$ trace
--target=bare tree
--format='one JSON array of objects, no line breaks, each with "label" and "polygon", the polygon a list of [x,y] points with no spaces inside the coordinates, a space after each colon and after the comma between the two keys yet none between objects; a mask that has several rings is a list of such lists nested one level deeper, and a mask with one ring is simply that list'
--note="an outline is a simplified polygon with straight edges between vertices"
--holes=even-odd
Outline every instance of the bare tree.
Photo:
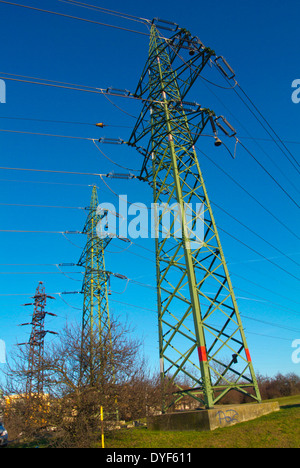
[{"label": "bare tree", "polygon": [[[151,381],[144,358],[141,354],[141,341],[133,337],[133,332],[130,326],[112,318],[110,328],[92,337],[93,355],[93,366],[89,365],[91,343],[85,348],[85,343],[81,343],[81,325],[66,325],[59,335],[50,345],[46,344],[43,359],[44,392],[47,403],[44,415],[40,419],[45,426],[51,426],[57,428],[66,446],[76,445],[85,443],[88,445],[99,429],[99,421],[100,405],[104,408],[105,421],[110,425],[118,418],[137,418],[146,416],[147,408],[150,404],[146,402],[153,394]],[[6,394],[19,394],[18,404],[21,409],[18,414],[25,415],[23,398],[26,380],[27,364],[27,351],[25,346],[23,349],[17,349],[7,369],[7,386],[5,390]],[[27,424],[39,418],[27,418]]]}]

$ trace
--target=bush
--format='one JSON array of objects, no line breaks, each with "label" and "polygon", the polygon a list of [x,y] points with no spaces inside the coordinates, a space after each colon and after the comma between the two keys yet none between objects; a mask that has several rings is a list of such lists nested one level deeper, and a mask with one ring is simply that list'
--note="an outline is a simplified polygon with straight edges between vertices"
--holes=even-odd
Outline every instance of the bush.
[{"label": "bush", "polygon": [[300,394],[300,377],[293,373],[290,373],[284,376],[280,372],[272,378],[258,375],[258,382],[262,398],[263,399],[270,399]]}]

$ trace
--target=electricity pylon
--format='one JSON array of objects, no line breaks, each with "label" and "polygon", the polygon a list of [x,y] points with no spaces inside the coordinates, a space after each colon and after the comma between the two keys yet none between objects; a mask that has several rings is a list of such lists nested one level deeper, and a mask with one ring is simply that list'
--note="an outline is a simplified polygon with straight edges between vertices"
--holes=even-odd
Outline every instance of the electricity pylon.
[{"label": "electricity pylon", "polygon": [[30,396],[40,396],[43,394],[44,376],[44,339],[47,333],[56,334],[56,332],[45,330],[45,319],[46,315],[57,316],[54,314],[46,311],[46,306],[47,298],[51,299],[55,299],[54,297],[50,296],[45,293],[45,288],[42,282],[39,282],[35,295],[33,296],[34,302],[25,304],[23,306],[29,306],[33,305],[34,309],[31,322],[21,324],[21,326],[27,325],[31,325],[32,327],[30,338],[28,343],[22,343],[19,345],[29,345],[28,362],[26,385],[26,395]]},{"label": "electricity pylon", "polygon": [[78,263],[79,266],[83,266],[85,270],[83,285],[82,290],[84,296],[83,305],[81,353],[81,375],[85,382],[84,374],[87,376],[87,383],[92,386],[96,383],[97,377],[96,369],[99,369],[99,355],[95,357],[95,345],[101,344],[102,336],[110,336],[110,319],[108,297],[108,288],[109,274],[105,268],[105,258],[104,253],[105,249],[111,240],[111,237],[104,234],[103,229],[107,215],[107,210],[97,210],[99,204],[98,200],[97,189],[93,186],[91,201],[88,211],[89,211],[83,231],[87,236],[87,241],[83,252]]},{"label": "electricity pylon", "polygon": [[[214,112],[195,103],[185,102],[184,98],[206,65],[215,57],[215,53],[187,31],[176,27],[176,33],[169,39],[162,37],[153,21],[150,40],[149,56],[135,94],[144,100],[143,108],[128,143],[145,156],[140,178],[147,181],[153,188],[154,202],[161,210],[156,217],[156,265],[159,333],[160,369],[165,398],[163,404],[164,412],[187,395],[210,409],[230,391],[234,389],[260,402],[260,395],[234,292],[213,213],[195,149],[195,144],[206,126],[211,126],[217,147],[221,144],[215,128],[222,128],[227,136],[234,136],[233,129],[223,117],[216,118]],[[232,71],[225,60],[218,58],[217,66],[228,76]],[[171,215],[169,207],[175,204],[178,210]],[[167,213],[170,217],[169,225],[165,221]],[[178,236],[178,222],[181,232]]]}]

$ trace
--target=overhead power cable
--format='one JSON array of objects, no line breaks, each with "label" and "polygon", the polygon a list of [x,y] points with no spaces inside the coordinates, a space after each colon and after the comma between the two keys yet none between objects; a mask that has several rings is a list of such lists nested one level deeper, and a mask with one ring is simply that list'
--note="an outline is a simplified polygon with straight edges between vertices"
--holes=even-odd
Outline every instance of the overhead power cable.
[{"label": "overhead power cable", "polygon": [[96,124],[89,123],[85,122],[67,121],[57,120],[48,119],[32,118],[19,117],[5,116],[0,116],[0,119],[13,120],[29,121],[34,122],[52,123],[67,124],[82,125],[95,126]]},{"label": "overhead power cable", "polygon": [[37,132],[33,132],[16,130],[4,129],[0,129],[0,132],[23,134],[41,136],[54,137],[61,138],[74,139],[81,140],[85,140],[92,141],[95,139],[91,138],[84,137],[70,136],[66,135],[52,134]]},{"label": "overhead power cable", "polygon": [[2,0],[0,0],[0,3],[32,10],[35,11],[42,12],[58,16],[76,20],[85,22],[97,25],[109,27],[141,35],[150,37],[149,36],[151,34],[147,33],[126,28],[97,21],[66,14],[53,11],[30,6]]},{"label": "overhead power cable", "polygon": [[44,205],[26,204],[6,203],[0,203],[0,206],[7,206],[26,207],[45,208],[65,209],[70,209],[85,210],[85,208],[83,207],[74,207],[66,206],[48,205]]},{"label": "overhead power cable", "polygon": [[273,181],[285,194],[299,209],[300,207],[300,206],[294,199],[282,186],[270,173],[263,165],[243,143],[238,140],[240,144],[247,152],[256,162],[263,170]]},{"label": "overhead power cable", "polygon": [[274,245],[262,236],[248,226],[246,225],[237,218],[232,215],[226,210],[216,203],[212,201],[210,202],[227,215],[233,219],[241,225],[250,232],[266,243],[268,245],[294,263],[300,267],[300,263],[298,262],[293,258],[288,255],[280,249]]},{"label": "overhead power cable", "polygon": [[262,258],[270,263],[283,271],[295,279],[300,282],[300,278],[291,273],[289,270],[287,270],[280,265],[268,258],[264,255],[259,252],[247,244],[245,243],[240,239],[234,236],[230,233],[222,228],[219,227],[219,229],[229,236],[243,245],[258,255]]},{"label": "overhead power cable", "polygon": [[0,72],[0,78],[7,80],[19,82],[46,86],[65,89],[79,91],[87,92],[102,95],[108,99],[110,103],[126,114],[136,119],[137,117],[129,113],[113,103],[108,97],[109,96],[121,97],[137,101],[147,102],[148,101],[153,103],[162,104],[162,101],[158,100],[153,101],[136,96],[127,89],[122,89],[111,87],[106,88],[102,88],[98,87],[58,81],[41,78],[34,77],[23,75],[14,74],[5,72]]},{"label": "overhead power cable", "polygon": [[0,116],[0,119],[12,120],[29,121],[39,122],[46,123],[56,123],[61,124],[80,125],[93,126],[104,128],[104,127],[125,128],[132,128],[131,126],[115,125],[101,123],[101,124],[97,123],[83,122],[72,121],[58,120],[49,119],[33,118],[20,117],[4,116]]},{"label": "overhead power cable", "polygon": [[300,236],[288,226],[262,203],[251,193],[245,188],[233,177],[227,172],[210,157],[198,147],[197,146],[197,150],[204,156],[212,163],[244,192],[262,208],[271,216],[283,227],[299,240],[300,240]]},{"label": "overhead power cable", "polygon": [[91,9],[95,11],[101,12],[106,14],[116,16],[125,19],[133,21],[141,22],[142,23],[151,24],[151,20],[133,15],[112,10],[97,6],[74,0],[57,0],[60,1],[60,2],[76,6],[79,6],[87,9]]},{"label": "overhead power cable", "polygon": [[[35,118],[19,117],[5,116],[0,116],[0,119],[6,120],[10,120],[31,121],[45,123],[52,123],[65,124],[76,125],[97,126],[101,125],[89,122],[83,122],[60,120],[49,119]],[[240,139],[245,140],[261,141],[270,142],[274,140],[271,138],[263,138],[252,136],[239,136],[239,142]],[[116,125],[104,123],[100,126],[102,127],[125,128],[132,129],[132,126],[126,125]],[[282,140],[286,143],[293,144],[300,144],[300,139],[299,141],[293,140]],[[201,133],[200,137],[205,137],[214,138],[214,135],[207,134]],[[191,132],[192,136],[197,133]]]},{"label": "overhead power cable", "polygon": [[[300,173],[299,169],[300,165],[299,163],[284,143],[283,141],[275,131],[251,99],[237,82],[239,88],[241,91],[251,104],[262,119],[273,133],[277,139],[274,138],[270,132],[266,127],[259,119],[241,96],[237,92],[235,88],[236,93],[239,97],[244,103],[249,110],[255,117],[270,136],[274,142],[289,161],[297,171],[299,173]],[[289,157],[284,150],[279,146],[279,141],[288,153]]]},{"label": "overhead power cable", "polygon": [[[251,138],[264,153],[267,157],[272,163],[281,173],[289,182],[298,193],[299,191],[297,185],[293,183],[287,175],[283,171],[274,160],[274,158],[268,155],[268,153],[259,145],[257,140],[262,140],[262,139],[251,137],[251,136],[247,128],[243,124],[233,113],[225,104],[222,100],[209,86],[205,84],[205,85],[209,90],[222,104],[233,117],[238,121],[242,128],[246,130],[248,137],[240,137],[237,142],[241,143],[240,138]],[[211,61],[216,67],[218,71],[226,81],[228,83],[230,83],[230,79],[226,75],[226,73],[221,71],[214,61]],[[254,113],[240,96],[235,89],[238,96],[246,106],[252,113],[259,122],[258,117]],[[278,143],[270,133],[271,132],[267,132],[271,139],[269,140],[275,142],[279,147]],[[240,88],[240,86],[234,78],[235,85],[231,88],[236,88],[237,84]],[[264,172],[268,172],[262,165],[260,166],[266,171]],[[294,166],[298,173],[300,171]],[[272,178],[271,174],[268,175]],[[278,148],[282,151],[282,148]],[[262,127],[266,130],[264,126]],[[277,181],[275,182],[279,185]],[[210,83],[213,84],[215,83]]]},{"label": "overhead power cable", "polygon": [[58,81],[24,75],[21,75],[4,72],[0,72],[0,77],[6,80],[14,81],[18,82],[34,84],[59,88],[87,92],[104,95],[109,94],[118,97],[124,97],[137,100],[142,100],[139,98],[134,96],[130,91],[126,90],[122,90],[110,87],[111,88],[102,88],[98,87]]},{"label": "overhead power cable", "polygon": [[[30,266],[34,267],[47,266],[54,266],[57,268],[67,266],[77,266],[73,263],[55,263],[51,264],[39,263],[30,264],[24,263],[20,264],[16,263],[1,263],[0,267],[6,267],[11,266],[15,267],[18,266],[25,267]],[[231,274],[247,282],[259,287],[272,294],[274,294],[284,299],[292,302],[299,305],[299,302],[281,294],[277,291],[267,288],[261,284],[252,281],[248,278],[242,276],[236,273],[232,272]],[[246,290],[240,288],[236,288],[236,289],[244,292],[251,295],[251,294],[260,299],[262,299],[266,302],[271,303],[271,304],[280,308],[285,309],[288,311],[299,313],[299,310],[294,309],[285,306],[276,302],[268,300],[263,296],[258,295]],[[130,250],[128,253],[132,255],[135,255],[141,258],[149,261],[155,263],[154,259],[147,258],[135,253]],[[134,244],[138,246],[140,245]]]},{"label": "overhead power cable", "polygon": [[95,184],[77,184],[67,183],[42,181],[31,181],[19,179],[0,179],[0,182],[5,182],[24,183],[31,183],[38,184],[55,185],[70,186],[83,187],[91,187],[96,186],[96,188],[100,188]]},{"label": "overhead power cable", "polygon": [[[271,138],[272,140],[288,160],[296,170],[299,174],[300,173],[299,169],[300,165],[298,161],[287,147],[284,142],[284,141],[278,134],[271,125],[249,96],[244,90],[238,82],[234,78],[235,86],[233,86],[234,91],[239,98]],[[213,64],[226,81],[228,83],[230,83],[230,79],[226,75],[214,61],[212,61]],[[249,105],[238,91],[238,88],[244,96],[248,101],[251,104]],[[257,112],[258,116],[255,114],[254,110]],[[253,107],[253,109],[251,109],[250,105]],[[278,144],[281,143],[282,147]]]},{"label": "overhead power cable", "polygon": [[15,230],[10,229],[6,230],[0,230],[0,232],[7,233],[30,233],[49,234],[82,234],[82,232],[78,231],[49,231],[31,230]]},{"label": "overhead power cable", "polygon": [[54,173],[64,174],[81,175],[96,176],[101,178],[105,177],[109,178],[126,179],[132,179],[136,177],[132,174],[121,174],[112,172],[104,174],[98,173],[77,172],[71,171],[63,171],[44,169],[19,168],[5,167],[0,167],[0,170],[4,170],[25,171],[33,172]]},{"label": "overhead power cable", "polygon": [[5,170],[22,171],[37,172],[54,173],[67,174],[80,175],[97,176],[102,177],[106,177],[107,175],[108,174],[90,173],[81,172],[61,171],[45,169],[20,168],[4,167],[0,167],[0,170]]},{"label": "overhead power cable", "polygon": [[[299,281],[300,281],[300,279],[276,263],[269,259],[259,252],[251,247],[247,244],[242,241],[229,233],[223,229],[220,228],[221,230],[248,248],[263,258],[263,259],[276,266],[287,273],[288,274]],[[109,190],[117,196],[118,196],[118,194],[112,190],[108,184],[101,178],[103,182],[109,189]],[[131,204],[129,203],[131,202],[127,201],[128,204]],[[274,246],[270,244],[273,248]],[[245,225],[242,226],[246,227]],[[282,253],[281,250],[280,253]]]}]

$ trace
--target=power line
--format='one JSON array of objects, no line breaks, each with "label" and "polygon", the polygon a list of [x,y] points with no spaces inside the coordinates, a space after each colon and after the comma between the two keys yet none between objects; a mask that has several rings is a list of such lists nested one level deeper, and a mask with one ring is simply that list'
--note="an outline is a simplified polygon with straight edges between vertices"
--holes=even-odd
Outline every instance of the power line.
[{"label": "power line", "polygon": [[[140,97],[130,91],[126,89],[121,89],[112,87],[104,88],[86,85],[77,84],[68,82],[63,82],[55,80],[51,80],[43,78],[35,77],[4,72],[0,72],[0,78],[7,80],[15,81],[25,83],[35,84],[79,91],[89,92],[102,95],[108,99],[108,95],[109,96],[121,97],[129,99],[144,102],[142,103],[148,102],[151,104],[162,104],[162,101],[158,99],[149,99]],[[136,119],[137,117],[130,114],[122,109],[118,106],[115,106],[120,110],[130,116]],[[179,103],[175,98],[174,103]],[[200,105],[196,103],[191,103],[198,106]],[[115,105],[111,100],[110,102]]]},{"label": "power line", "polygon": [[[243,315],[245,319],[271,326],[274,328],[278,328],[288,330],[286,331],[299,332],[293,328],[288,327],[262,320],[247,316]],[[110,298],[109,302],[114,302],[114,303],[135,308],[141,310],[143,310],[157,314],[157,310],[134,304]],[[66,294],[81,294],[81,291],[75,291],[71,293],[64,292],[60,292],[52,293],[52,295],[57,295],[70,307],[77,310],[82,310],[82,308],[78,308],[73,306],[66,301],[62,296]],[[271,335],[267,334],[260,334],[253,332],[248,331],[247,333],[261,336],[265,336],[270,338],[286,340],[291,341],[286,338],[280,337],[275,337]],[[17,293],[17,294],[11,293],[13,294],[0,294],[0,297],[9,296],[30,296],[30,294]]]},{"label": "power line", "polygon": [[[53,185],[71,186],[82,187],[92,187],[96,185],[94,184],[79,184],[65,183],[55,182],[31,181],[19,179],[0,179],[1,182],[3,182],[28,183],[40,184]],[[95,186],[98,188],[99,188],[97,185]]]},{"label": "power line", "polygon": [[2,0],[0,0],[0,3],[23,8],[28,9],[35,11],[42,12],[62,17],[67,18],[73,19],[89,23],[113,28],[125,31],[130,32],[149,37],[149,33],[146,33],[118,26],[105,23],[93,20],[91,20],[75,16],[57,12],[49,10],[42,9],[30,6],[20,4],[6,1]]},{"label": "power line", "polygon": [[[83,137],[71,136],[64,135],[52,134],[36,132],[22,131],[18,130],[0,129],[0,132],[14,133],[21,134],[33,135],[40,136],[54,137],[71,139],[84,140],[93,141],[94,139],[92,138]],[[98,139],[98,138],[96,139],[97,141]]]},{"label": "power line", "polygon": [[198,147],[197,146],[197,150],[200,152],[222,172],[233,182],[243,191],[251,198],[262,208],[270,215],[282,226],[287,230],[294,236],[299,240],[300,240],[300,236],[295,232],[288,226],[262,203],[251,193],[245,188],[234,178],[219,165],[211,158]]},{"label": "power line", "polygon": [[93,140],[93,143],[98,151],[108,160],[113,163],[113,164],[126,170],[138,172],[140,171],[135,169],[129,168],[116,162],[109,157],[100,149],[95,140]]},{"label": "power line", "polygon": [[[151,101],[137,96],[129,91],[125,89],[119,89],[111,87],[107,88],[102,88],[91,86],[74,84],[74,83],[63,82],[41,78],[34,77],[15,74],[4,72],[0,72],[0,78],[13,81],[24,83],[34,84],[71,90],[80,91],[103,95],[107,100],[117,108],[126,114],[135,119],[137,117],[129,113],[113,103],[108,97],[109,96],[121,97],[138,101],[146,102],[148,101],[154,103],[161,104],[161,101],[157,100],[153,100]],[[13,77],[19,77],[17,78],[11,78]],[[41,80],[43,81],[36,81]]]},{"label": "power line", "polygon": [[[124,90],[114,90],[114,88],[102,88],[90,86],[52,80],[47,79],[28,76],[13,74],[12,73],[0,72],[1,78],[7,80],[19,82],[24,83],[35,84],[45,86],[86,92],[103,95],[107,94],[119,97],[125,97],[131,99],[140,100],[140,98],[136,97],[128,91]],[[3,75],[9,75],[7,76],[1,76]],[[40,79],[42,81],[36,81]]]},{"label": "power line", "polygon": [[82,276],[82,272],[59,272],[61,271],[55,272],[47,272],[41,271],[43,272],[37,271],[39,272],[0,272],[0,275],[33,275],[38,274],[36,275],[55,274],[81,274]]},{"label": "power line", "polygon": [[[259,283],[253,281],[248,278],[246,278],[234,272],[231,274],[234,275],[239,278],[244,280],[248,283],[250,283],[267,291],[280,297],[284,299],[292,302],[296,304],[299,304],[299,302],[294,300],[289,297],[283,295],[278,292],[268,288]],[[291,310],[295,312],[295,310],[293,309],[288,309]],[[259,297],[258,295],[257,297]]]},{"label": "power line", "polygon": [[[300,281],[300,278],[297,277],[276,263],[269,259],[259,252],[251,247],[247,244],[242,241],[229,233],[223,229],[220,228],[222,231],[245,246],[249,249],[254,252],[265,260],[279,268],[291,276],[299,281]],[[101,178],[104,184],[108,187],[111,192],[118,196],[118,194],[112,190],[106,182]],[[149,250],[150,252],[149,248],[144,250]],[[127,203],[129,203],[130,204],[131,203],[127,201]],[[272,243],[270,245],[273,247]],[[250,230],[248,227],[246,228]],[[246,227],[245,225],[242,226]],[[141,247],[142,249],[142,246],[138,246]],[[280,253],[282,253],[281,250]]]},{"label": "power line", "polygon": [[7,206],[26,207],[45,208],[65,209],[71,209],[84,210],[87,208],[83,207],[75,207],[65,206],[47,205],[42,205],[26,204],[22,204],[4,203],[0,203],[0,206]]},{"label": "power line", "polygon": [[[292,201],[298,207],[300,207],[295,201],[287,192],[281,185],[265,168],[254,156],[240,141],[241,144],[246,150],[254,159],[261,167],[284,192]],[[90,5],[84,4],[80,2],[75,2],[87,6],[92,6]],[[3,3],[7,3],[11,4],[11,2],[1,2]],[[81,138],[79,137],[71,137],[74,138]],[[101,9],[101,7],[98,8]],[[23,5],[18,5],[21,6]],[[58,136],[60,135],[55,135]]]},{"label": "power line", "polygon": [[[251,247],[225,230],[220,228],[222,231],[245,246],[252,251],[264,259],[277,267],[299,281],[300,279],[276,263],[269,259],[267,257]],[[16,233],[20,232],[25,233],[23,232],[32,233],[55,233],[66,234],[71,232],[69,231],[47,231],[13,230],[0,230],[0,232],[12,232]],[[25,170],[29,170],[47,172],[69,173],[74,174],[75,172],[57,171],[41,170],[35,169],[31,169],[9,168],[0,168],[0,169],[4,169]],[[148,251],[152,252],[151,250],[137,244],[136,245]],[[88,174],[91,175],[98,175],[102,179],[103,175],[99,174]],[[85,173],[75,173],[76,174],[87,174]],[[107,173],[103,176],[107,177]],[[77,230],[76,233],[80,233]]]},{"label": "power line", "polygon": [[[298,314],[299,316],[299,310],[293,309],[277,302],[272,301],[262,296],[253,293],[243,289],[239,287],[236,287],[235,289],[242,292],[249,294],[250,294],[256,298],[261,299],[264,304],[271,304],[273,308],[274,307],[285,312],[287,311]],[[276,295],[276,292],[269,290],[271,292]],[[262,288],[267,290],[269,289],[267,288],[262,287]],[[253,284],[255,283],[251,281],[250,281],[249,282]],[[300,303],[295,301],[293,301],[298,304]],[[240,275],[235,275],[238,276]]]},{"label": "power line", "polygon": [[[106,142],[119,144],[123,143],[123,140],[119,140],[113,141],[115,139],[106,139],[104,138],[98,139],[83,137],[72,136],[52,134],[48,134],[37,132],[29,132],[25,131],[15,130],[0,129],[0,132],[4,132],[30,135],[39,136],[54,137],[72,139],[77,139],[89,141],[93,142],[93,143],[97,149],[104,157],[115,165],[124,169],[136,172],[139,172],[139,170],[127,167],[118,163],[106,155],[99,147],[96,143],[97,140],[102,143]],[[97,175],[101,176],[101,174],[91,174],[85,173],[88,175]],[[49,172],[58,172],[60,171],[47,171]],[[18,169],[21,170],[27,170],[25,169]],[[0,168],[1,170],[6,168]]]},{"label": "power line", "polygon": [[[39,122],[46,123],[70,124],[73,125],[80,125],[95,126],[100,127],[100,125],[98,124],[87,122],[68,121],[60,120],[47,119],[35,118],[18,117],[4,116],[0,116],[0,119],[14,120],[29,121]],[[104,127],[125,128],[133,128],[130,126],[117,125],[105,124],[101,124],[101,128]]]},{"label": "power line", "polygon": [[[249,110],[255,117],[270,136],[274,142],[289,161],[297,171],[299,173],[300,173],[299,169],[295,166],[297,165],[299,168],[299,163],[290,151],[286,146],[283,141],[275,131],[254,103],[238,83],[237,83],[239,88],[258,113],[263,120],[274,134],[278,140],[277,142],[270,132],[266,128],[250,108],[247,104],[237,92],[235,88],[236,93],[239,97],[244,103]],[[279,141],[287,151],[291,157],[291,158],[287,155],[279,145],[278,142]]]},{"label": "power line", "polygon": [[[284,143],[284,142],[270,124],[249,96],[243,89],[239,83],[234,79],[236,85],[233,87],[234,91],[239,98],[268,134],[276,145],[293,166],[299,174],[300,172],[296,166],[300,167],[299,163]],[[266,127],[255,113],[245,101],[238,92],[237,89],[238,87],[240,90],[262,119],[269,128],[273,133],[277,139],[277,141],[274,137]],[[229,84],[229,80],[230,81],[226,75],[220,69],[214,61],[213,63],[216,67],[218,71]],[[279,142],[281,143],[285,150],[289,153],[290,157],[286,154],[286,152],[280,147]]]},{"label": "power line", "polygon": [[[237,140],[241,145],[247,152],[257,163],[264,171],[273,181],[288,197],[299,209],[300,207],[300,206],[294,199],[282,186],[276,179],[253,154],[240,140]],[[0,131],[16,133],[22,133],[36,135],[49,136],[65,138],[69,138],[89,140],[94,142],[95,144],[96,139],[79,137],[71,136],[59,135],[45,134],[39,133],[27,132],[8,130],[1,130],[0,128]],[[104,90],[102,90],[101,89],[100,94],[104,94]],[[37,84],[44,84],[48,85],[50,84],[44,83],[34,83]],[[23,80],[17,80],[20,81],[25,81]],[[95,92],[99,92],[99,91],[92,91]],[[57,85],[52,85],[55,86],[59,86]],[[76,88],[71,88],[74,89],[78,89]],[[117,95],[119,95],[118,92]]]},{"label": "power line", "polygon": [[[34,118],[20,117],[4,116],[0,116],[0,119],[9,120],[31,121],[45,123],[55,123],[62,124],[79,125],[96,126],[100,126],[96,124],[89,122],[82,122],[72,121],[58,120],[50,119]],[[239,142],[240,139],[245,140],[261,141],[270,142],[274,140],[271,138],[263,138],[251,136],[239,136]],[[118,125],[103,123],[102,127],[123,128],[132,129],[132,126]],[[295,144],[300,144],[300,141],[292,140],[282,140],[286,143]],[[201,133],[200,137],[205,137],[214,138],[214,136],[209,134]],[[191,132],[192,135],[197,133]]]},{"label": "power line", "polygon": [[[42,263],[28,264],[2,263],[4,264],[0,264],[1,267],[6,266],[31,266],[35,267],[44,266],[54,266],[59,269],[60,272],[63,273],[59,267],[68,266],[77,266],[72,263],[60,263],[46,264]],[[236,289],[248,294],[253,295],[259,299],[262,299],[265,303],[269,303],[278,308],[287,310],[298,314],[299,312],[298,310],[287,307],[281,304],[267,299],[263,296],[260,296],[249,291],[238,287]],[[278,292],[265,287],[260,284],[250,280],[249,279],[235,273],[232,274],[244,280],[269,292],[292,302],[299,304],[299,302],[295,301],[290,298],[278,293]],[[135,253],[130,250],[128,253],[149,261],[155,263],[153,259],[148,258]],[[73,271],[69,274],[74,273]],[[75,273],[80,273],[79,271]]]},{"label": "power line", "polygon": [[39,122],[48,123],[56,123],[82,125],[95,126],[96,124],[89,123],[83,122],[67,121],[55,120],[35,118],[16,117],[4,116],[0,116],[0,119],[14,120],[29,121]]},{"label": "power line", "polygon": [[[49,234],[67,234],[74,233],[70,231],[48,231],[30,230],[2,230],[1,228],[0,232],[5,233],[30,233]],[[80,233],[81,235],[81,232],[74,232],[75,233]]]},{"label": "power line", "polygon": [[[274,158],[269,156],[265,150],[259,145],[257,141],[259,139],[250,136],[251,139],[255,141],[255,142],[268,158],[277,168],[293,187],[295,190],[299,192],[299,191],[296,185],[292,182],[288,176],[286,176],[276,163],[274,160]],[[231,115],[233,115],[235,118],[246,131],[249,136],[250,134],[248,130],[232,112],[224,103],[214,92],[208,85],[205,85],[214,96],[218,99]],[[230,80],[224,75],[219,68],[220,67],[216,67],[219,73],[220,73],[226,80],[228,84]],[[278,147],[278,142],[275,141],[273,136],[268,132],[267,132],[270,136],[271,137],[271,141],[275,142]],[[240,96],[235,89],[235,91],[244,104],[248,107],[249,110],[251,110]],[[259,119],[255,115],[252,111],[252,113],[259,122]],[[235,86],[232,88],[236,88],[237,83],[235,79]],[[237,141],[241,143],[239,138]],[[299,172],[297,168],[296,167],[297,172]],[[248,137],[242,137],[245,138],[250,138]],[[213,63],[215,65],[216,65],[214,61]],[[283,150],[279,147],[281,151]]]},{"label": "power line", "polygon": [[229,236],[243,245],[270,263],[283,271],[298,281],[300,281],[300,278],[292,274],[292,273],[281,266],[274,262],[270,259],[245,243],[240,239],[234,236],[233,235],[222,228],[219,227],[219,229]]},{"label": "power line", "polygon": [[299,209],[300,207],[300,206],[294,199],[282,186],[270,173],[263,165],[243,143],[238,140],[239,143],[264,171],[273,181],[286,195]]},{"label": "power line", "polygon": [[84,8],[91,9],[95,11],[99,11],[110,15],[117,16],[121,18],[133,21],[136,21],[148,24],[151,23],[151,20],[132,15],[125,13],[120,12],[89,4],[73,0],[57,0],[59,1],[67,4],[79,6]]},{"label": "power line", "polygon": [[61,171],[45,169],[38,169],[20,168],[4,167],[0,167],[0,170],[4,170],[23,171],[35,172],[54,173],[64,174],[81,175],[95,176],[102,177],[110,177],[109,174],[89,173],[83,172],[65,171]]},{"label": "power line", "polygon": [[290,260],[297,265],[300,266],[300,263],[296,261],[296,260],[289,256],[270,242],[268,241],[262,236],[248,226],[243,223],[237,218],[232,215],[227,211],[215,202],[211,201],[211,203],[221,210],[223,212],[233,219],[250,232],[262,240],[282,255],[286,257],[286,258]]},{"label": "power line", "polygon": [[[234,219],[251,232],[258,236],[259,237],[265,242],[280,253],[290,260],[299,265],[299,263],[297,262],[265,239],[260,236],[255,232],[248,227],[239,220],[215,203],[214,202],[215,206],[216,206],[229,216]],[[49,208],[72,209],[85,210],[85,207],[76,207],[64,206],[42,205],[19,204],[5,203],[0,203],[0,206],[15,206],[28,207]],[[138,244],[131,242],[135,245],[146,250],[150,251],[150,249],[147,249],[142,246],[139,246]],[[35,231],[25,231],[27,232],[37,232]],[[61,232],[53,231],[56,233],[63,233]],[[259,254],[256,250],[255,252],[262,256],[262,254]],[[3,232],[9,232],[7,231],[0,231]],[[13,232],[19,232],[17,231],[10,231]],[[263,256],[263,258],[265,258],[266,259],[267,258]],[[238,240],[241,242],[243,241]],[[66,233],[68,232],[63,232]]]}]

